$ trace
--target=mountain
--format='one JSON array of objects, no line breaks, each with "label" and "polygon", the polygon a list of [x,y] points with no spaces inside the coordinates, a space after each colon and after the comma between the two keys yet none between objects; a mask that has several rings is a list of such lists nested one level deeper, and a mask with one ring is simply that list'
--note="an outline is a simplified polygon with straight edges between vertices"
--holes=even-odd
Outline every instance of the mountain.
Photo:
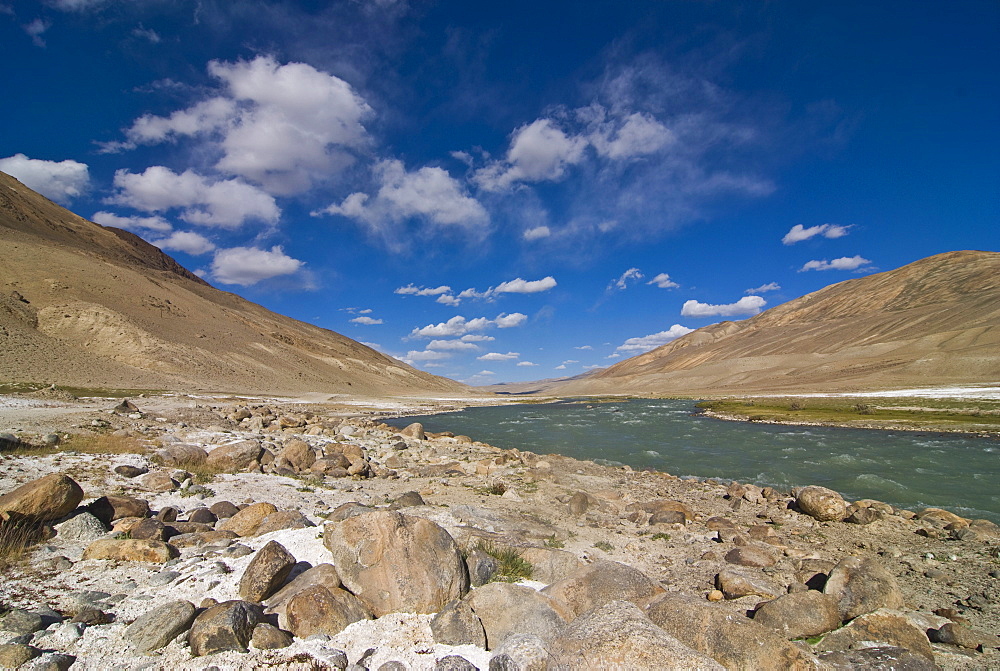
[{"label": "mountain", "polygon": [[214,288],[155,247],[129,232],[92,223],[49,201],[6,174],[0,175],[0,382],[43,382],[82,387],[226,391],[274,394],[295,394],[309,392],[373,395],[464,394],[472,391],[459,383],[420,371],[334,332],[280,315],[234,295]]},{"label": "mountain", "polygon": [[898,269],[838,283],[738,322],[727,321],[702,328],[647,353],[626,360],[584,379],[556,387],[549,393],[566,394],[641,393],[691,395],[729,393],[847,392],[930,386],[1000,382],[1000,252],[958,251],[931,256]]}]

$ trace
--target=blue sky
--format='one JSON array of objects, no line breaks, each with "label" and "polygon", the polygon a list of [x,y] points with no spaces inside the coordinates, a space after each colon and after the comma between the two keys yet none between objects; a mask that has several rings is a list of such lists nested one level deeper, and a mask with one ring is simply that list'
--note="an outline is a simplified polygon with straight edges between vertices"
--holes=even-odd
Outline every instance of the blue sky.
[{"label": "blue sky", "polygon": [[1000,3],[993,2],[585,2],[259,2],[136,0],[0,1],[0,53],[5,63],[0,111],[0,168],[89,219],[135,231],[217,286],[296,318],[345,334],[429,371],[475,384],[572,375],[614,363],[721,319],[742,319],[837,281],[894,268],[929,255],[959,249],[999,250]]}]

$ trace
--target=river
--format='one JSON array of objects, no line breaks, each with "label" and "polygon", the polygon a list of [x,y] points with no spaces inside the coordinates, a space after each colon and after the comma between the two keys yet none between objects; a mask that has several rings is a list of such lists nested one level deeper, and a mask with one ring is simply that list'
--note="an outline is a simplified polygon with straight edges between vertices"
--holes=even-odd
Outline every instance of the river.
[{"label": "river", "polygon": [[850,500],[872,498],[905,508],[942,507],[968,518],[985,518],[1000,523],[1000,441],[942,433],[870,430],[827,427],[804,427],[725,421],[698,415],[694,400],[631,400],[609,403],[568,402],[467,408],[459,412],[393,419],[387,423],[399,427],[420,421],[429,432],[451,431],[502,448],[515,448],[543,454],[553,453],[610,464],[626,464],[635,469],[652,469],[680,476],[749,482],[788,490],[793,486],[814,484],[834,489]]}]

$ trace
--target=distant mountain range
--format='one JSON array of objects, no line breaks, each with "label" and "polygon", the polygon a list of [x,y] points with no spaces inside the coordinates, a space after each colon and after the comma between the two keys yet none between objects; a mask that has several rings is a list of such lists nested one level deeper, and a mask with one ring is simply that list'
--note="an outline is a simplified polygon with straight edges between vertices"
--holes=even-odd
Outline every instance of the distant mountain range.
[{"label": "distant mountain range", "polygon": [[547,388],[546,393],[564,395],[624,393],[639,394],[725,394],[813,392],[851,392],[916,387],[1000,382],[1000,252],[956,251],[926,258],[898,269],[842,282],[778,306],[742,322],[727,321],[701,328],[658,348],[582,378]]},{"label": "distant mountain range", "polygon": [[84,387],[220,391],[274,394],[313,392],[365,395],[467,394],[471,389],[455,381],[422,372],[337,333],[280,315],[235,295],[215,289],[156,248],[131,233],[90,222],[49,201],[6,174],[0,175],[0,382],[42,382]]}]

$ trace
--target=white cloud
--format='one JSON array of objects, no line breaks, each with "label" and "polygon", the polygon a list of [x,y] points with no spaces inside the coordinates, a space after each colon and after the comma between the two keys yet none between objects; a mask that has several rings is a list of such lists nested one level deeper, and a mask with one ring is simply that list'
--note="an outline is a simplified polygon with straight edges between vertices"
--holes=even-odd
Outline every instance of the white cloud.
[{"label": "white cloud", "polygon": [[46,43],[42,36],[51,26],[51,23],[41,18],[37,18],[29,23],[22,26],[25,33],[31,37],[33,44],[37,47],[42,48],[46,48]]},{"label": "white cloud", "polygon": [[117,215],[113,213],[105,211],[100,211],[93,214],[91,220],[103,226],[120,228],[128,230],[143,229],[165,233],[172,231],[172,225],[162,217],[158,216],[143,217],[139,216],[132,216],[126,217]]},{"label": "white cloud", "polygon": [[460,183],[440,167],[424,167],[409,173],[400,160],[384,160],[375,165],[374,172],[379,188],[374,198],[361,192],[350,194],[340,203],[312,213],[314,217],[323,214],[337,214],[361,221],[376,231],[383,231],[387,226],[415,218],[435,226],[455,226],[468,229],[478,229],[488,224],[489,216],[479,201],[467,194]]},{"label": "white cloud", "polygon": [[583,350],[593,350],[593,347],[589,345],[585,345],[583,346],[575,346],[574,349]]},{"label": "white cloud", "polygon": [[687,300],[682,307],[681,315],[686,317],[741,316],[758,314],[766,303],[765,299],[759,296],[745,296],[735,303],[719,305],[706,304],[695,300]]},{"label": "white cloud", "polygon": [[64,204],[83,194],[89,184],[89,174],[87,164],[71,160],[53,161],[30,158],[20,152],[9,157],[0,159],[0,170],[16,178],[26,186],[48,198]]},{"label": "white cloud", "polygon": [[659,273],[650,281],[646,283],[649,285],[655,285],[660,288],[665,289],[678,288],[680,285],[670,279],[670,276],[666,273]]},{"label": "white cloud", "polygon": [[508,281],[502,283],[492,290],[492,294],[511,293],[522,293],[522,294],[543,292],[553,288],[557,285],[556,281],[551,275],[539,280],[529,281],[518,278]]},{"label": "white cloud", "polygon": [[782,239],[783,244],[789,245],[806,240],[818,235],[831,239],[839,238],[847,235],[849,231],[850,226],[844,226],[832,224],[823,224],[806,228],[799,224],[795,224]]},{"label": "white cloud", "polygon": [[543,226],[538,226],[525,230],[523,234],[523,239],[527,241],[531,241],[549,237],[551,233],[550,227],[542,225]]},{"label": "white cloud", "polygon": [[403,357],[403,361],[409,364],[412,364],[416,362],[433,361],[451,358],[451,354],[447,352],[425,350],[423,351],[415,351],[411,350]]},{"label": "white cloud", "polygon": [[629,338],[621,345],[617,347],[615,353],[609,358],[613,358],[618,352],[626,352],[632,354],[636,354],[649,351],[665,344],[694,330],[675,323],[670,329],[646,336]]},{"label": "white cloud", "polygon": [[516,364],[517,367],[532,367],[540,365],[529,361],[521,361]]},{"label": "white cloud", "polygon": [[564,370],[568,367],[564,364],[560,364],[553,369],[556,370]]},{"label": "white cloud", "polygon": [[210,62],[207,71],[223,85],[221,92],[165,117],[146,115],[137,119],[126,132],[129,143],[109,143],[109,150],[176,140],[184,137],[197,138],[201,144],[211,143],[222,155],[214,167],[220,171],[256,182],[271,194],[288,195],[302,192],[337,175],[354,161],[353,153],[370,143],[362,122],[373,112],[368,104],[343,80],[302,63],[280,64],[270,56],[259,56],[250,61]]},{"label": "white cloud", "polygon": [[496,328],[510,328],[519,326],[527,320],[527,316],[521,313],[499,314],[495,320]]},{"label": "white cloud", "polygon": [[495,341],[495,337],[481,334],[468,334],[461,337],[462,342],[484,342]]},{"label": "white cloud", "polygon": [[627,159],[654,153],[676,140],[674,133],[648,114],[638,112],[629,114],[623,118],[608,118],[608,111],[599,105],[594,105],[585,112],[593,118],[589,139],[599,154],[608,158],[618,160]]},{"label": "white cloud", "polygon": [[608,287],[609,290],[616,288],[620,290],[626,289],[627,285],[630,280],[639,280],[643,278],[642,272],[637,268],[630,268],[621,275],[617,280],[613,280]]},{"label": "white cloud", "polygon": [[860,254],[852,257],[843,257],[835,259],[831,261],[823,260],[812,260],[803,265],[799,272],[814,270],[854,270],[870,264],[871,261],[860,256]]},{"label": "white cloud", "polygon": [[456,307],[461,304],[461,300],[452,295],[448,294],[444,294],[437,297],[435,302],[451,306]]},{"label": "white cloud", "polygon": [[521,355],[516,352],[507,352],[506,354],[497,352],[491,352],[478,357],[477,358],[478,360],[485,361],[492,361],[496,362],[501,361],[508,361],[516,359]]},{"label": "white cloud", "polygon": [[460,340],[431,340],[424,348],[428,350],[447,351],[475,351],[480,348],[472,342],[459,339]]},{"label": "white cloud", "polygon": [[486,370],[482,370],[477,373],[476,376],[493,376],[496,374],[492,371]]},{"label": "white cloud", "polygon": [[380,325],[384,323],[382,319],[373,318],[368,316],[360,316],[349,320],[353,323],[364,325]]},{"label": "white cloud", "polygon": [[115,171],[114,183],[119,191],[106,201],[148,212],[162,212],[178,208],[182,220],[195,224],[235,228],[250,220],[274,223],[280,218],[280,211],[273,197],[257,188],[238,179],[212,181],[189,169],[179,174],[163,166],[151,166],[142,173],[133,173],[123,169]]},{"label": "white cloud", "polygon": [[286,255],[280,246],[273,246],[270,251],[256,248],[239,247],[217,250],[211,266],[211,277],[222,283],[248,286],[263,280],[282,275],[293,274],[301,268],[303,262]]},{"label": "white cloud", "polygon": [[433,288],[416,287],[412,283],[404,287],[400,287],[394,290],[395,294],[405,295],[428,296],[437,296],[451,292],[451,287],[444,285]]},{"label": "white cloud", "polygon": [[566,360],[561,363],[565,364],[572,364],[579,363],[579,360]]},{"label": "white cloud", "polygon": [[176,231],[166,238],[152,242],[162,250],[170,250],[181,251],[191,255],[200,255],[215,250],[216,245],[205,237],[197,233],[188,231]]},{"label": "white cloud", "polygon": [[433,338],[462,336],[471,331],[483,330],[496,323],[484,317],[468,320],[463,316],[457,315],[444,322],[411,330],[410,337],[424,337]]},{"label": "white cloud", "polygon": [[505,191],[518,182],[556,181],[562,178],[570,166],[582,161],[587,143],[584,138],[567,136],[551,119],[539,119],[515,130],[505,160],[496,162],[475,172],[473,179],[479,186],[488,191]]},{"label": "white cloud", "polygon": [[756,294],[780,290],[781,288],[779,284],[775,282],[770,282],[759,287],[746,290],[745,293],[748,294]]}]

